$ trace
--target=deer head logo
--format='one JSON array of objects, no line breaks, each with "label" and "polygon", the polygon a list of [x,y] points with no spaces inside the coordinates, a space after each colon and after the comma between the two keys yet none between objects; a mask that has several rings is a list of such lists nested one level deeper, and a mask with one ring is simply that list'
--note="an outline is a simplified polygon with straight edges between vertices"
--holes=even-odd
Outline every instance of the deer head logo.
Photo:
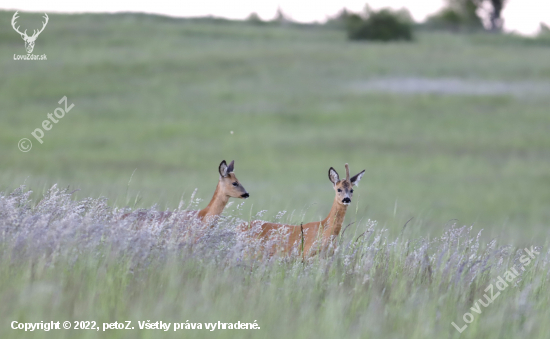
[{"label": "deer head logo", "polygon": [[23,33],[19,29],[20,25],[16,27],[16,21],[18,18],[18,12],[16,11],[12,19],[12,26],[16,32],[20,34],[22,38],[25,42],[25,47],[27,51],[27,53],[31,54],[34,48],[36,38],[37,38],[47,25],[49,19],[47,14],[44,15],[45,22],[43,22],[43,27],[39,30],[33,30],[33,35],[29,37],[26,32],[27,31],[26,29]]}]

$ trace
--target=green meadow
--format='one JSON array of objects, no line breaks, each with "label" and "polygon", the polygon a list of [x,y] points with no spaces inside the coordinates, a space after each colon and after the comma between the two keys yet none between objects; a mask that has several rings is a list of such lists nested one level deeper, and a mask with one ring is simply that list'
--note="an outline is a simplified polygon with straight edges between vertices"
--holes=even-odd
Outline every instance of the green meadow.
[{"label": "green meadow", "polygon": [[[26,54],[22,38],[9,27],[13,12],[0,12],[0,193],[0,337],[159,338],[155,331],[65,332],[25,332],[10,329],[10,322],[73,321],[87,320],[100,322],[161,320],[171,322],[259,321],[258,332],[215,332],[214,337],[356,338],[383,337],[393,338],[460,337],[450,323],[464,325],[463,316],[485,292],[485,288],[519,260],[523,247],[537,246],[542,254],[515,282],[467,328],[460,338],[545,338],[548,334],[548,245],[550,210],[550,45],[538,40],[488,34],[458,34],[418,31],[412,43],[353,43],[346,40],[345,32],[320,26],[264,25],[209,19],[195,20],[133,14],[49,15],[50,21],[37,40],[33,54],[47,54],[47,61],[15,61],[14,55]],[[320,220],[327,216],[334,195],[327,171],[332,166],[345,177],[344,164],[349,162],[352,174],[367,170],[348,209],[345,225],[350,224],[334,257],[319,256],[305,263],[298,259],[280,258],[257,260],[257,248],[227,235],[236,225],[232,217],[273,219],[284,210],[282,221],[296,223]],[[120,208],[171,209],[188,205],[194,191],[200,209],[210,201],[218,179],[218,166],[221,160],[235,160],[235,173],[252,197],[228,207],[225,220],[198,242],[187,242],[171,222],[139,230],[119,219]],[[41,144],[31,135],[65,98],[75,107],[44,133]],[[40,13],[21,13],[20,22],[31,30],[40,25]],[[205,332],[171,332],[171,337],[208,337]],[[26,137],[34,144],[29,152],[20,152],[17,142]],[[49,188],[56,184],[74,194],[70,195]],[[33,192],[14,191],[22,185]]]},{"label": "green meadow", "polygon": [[[357,217],[376,220],[393,232],[398,232],[409,218],[424,233],[438,233],[449,220],[483,229],[495,237],[528,240],[545,234],[550,212],[550,120],[548,95],[515,96],[500,92],[492,95],[458,94],[440,95],[431,93],[403,94],[355,90],[371,78],[439,78],[484,80],[504,83],[549,82],[548,47],[481,36],[421,32],[413,43],[349,43],[342,31],[318,28],[257,26],[241,23],[173,19],[140,15],[50,15],[50,23],[37,40],[34,54],[47,54],[48,61],[13,61],[13,54],[25,54],[23,40],[10,28],[11,12],[1,12],[0,58],[1,67],[0,188],[13,188],[24,182],[39,194],[53,183],[80,189],[78,196],[105,196],[116,206],[173,208],[196,189],[206,205],[217,183],[217,166],[221,160],[235,160],[237,176],[253,197],[245,205],[253,213],[268,209],[268,216],[283,210],[304,213],[307,221],[326,216],[334,195],[327,174],[331,165],[342,174],[346,161],[354,172],[367,171],[353,202]],[[41,145],[30,135],[56,107],[63,95],[76,107],[46,133]],[[20,153],[16,143],[25,136],[34,142],[31,152]],[[42,18],[37,14],[27,14],[27,22],[38,24]]]}]

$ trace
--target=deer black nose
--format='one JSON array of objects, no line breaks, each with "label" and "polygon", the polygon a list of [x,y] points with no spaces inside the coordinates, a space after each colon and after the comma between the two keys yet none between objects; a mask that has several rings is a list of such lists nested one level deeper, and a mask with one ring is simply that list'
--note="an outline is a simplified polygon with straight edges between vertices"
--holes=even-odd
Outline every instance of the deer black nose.
[{"label": "deer black nose", "polygon": [[244,193],[246,194],[242,194],[241,197],[246,199],[247,198],[249,197],[249,193]]},{"label": "deer black nose", "polygon": [[343,199],[342,202],[345,203],[350,203],[351,201],[351,199],[347,197]]}]

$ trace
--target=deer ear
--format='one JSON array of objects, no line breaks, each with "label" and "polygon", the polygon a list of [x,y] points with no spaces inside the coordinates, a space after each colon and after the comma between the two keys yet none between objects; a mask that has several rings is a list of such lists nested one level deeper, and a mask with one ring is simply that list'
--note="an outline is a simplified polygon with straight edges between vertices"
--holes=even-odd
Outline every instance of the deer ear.
[{"label": "deer ear", "polygon": [[223,177],[227,177],[228,172],[227,171],[228,167],[225,160],[224,160],[220,163],[219,168],[219,174]]},{"label": "deer ear", "polygon": [[233,172],[234,170],[234,159],[227,167],[227,172],[228,174]]},{"label": "deer ear", "polygon": [[339,180],[339,176],[335,169],[331,167],[329,170],[328,175],[329,175],[329,179],[333,184],[334,186]]},{"label": "deer ear", "polygon": [[363,176],[365,172],[365,170],[363,170],[363,171],[359,173],[350,179],[350,180],[353,185],[358,186],[358,182],[360,181]]}]

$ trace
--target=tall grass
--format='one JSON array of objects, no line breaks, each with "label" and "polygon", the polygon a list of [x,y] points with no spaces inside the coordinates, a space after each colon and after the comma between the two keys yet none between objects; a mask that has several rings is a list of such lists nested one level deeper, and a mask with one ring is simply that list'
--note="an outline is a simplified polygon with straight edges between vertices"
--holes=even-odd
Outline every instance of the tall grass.
[{"label": "tall grass", "polygon": [[[548,338],[550,256],[547,243],[512,245],[498,243],[496,239],[486,243],[471,227],[448,225],[442,237],[410,236],[406,227],[399,237],[392,238],[373,221],[360,222],[356,229],[349,228],[338,242],[333,255],[319,255],[303,262],[299,257],[261,256],[261,247],[235,232],[236,226],[250,215],[240,205],[236,206],[215,227],[205,230],[192,221],[180,222],[178,218],[197,203],[193,198],[181,203],[168,220],[156,219],[157,209],[141,210],[150,216],[145,222],[135,217],[135,213],[125,218],[120,217],[130,210],[109,207],[104,199],[74,199],[70,191],[53,186],[38,203],[31,203],[29,191],[22,187],[10,193],[0,194],[0,317],[3,321],[0,331],[1,338],[129,338],[178,337],[343,338],[385,337],[400,338],[458,338],[459,334],[450,323],[463,324],[462,316],[485,294],[486,288],[518,261],[524,247],[535,246],[541,253],[531,263],[523,274],[480,314],[459,337],[464,338]],[[84,331],[68,330],[29,333],[10,329],[9,324],[14,320],[23,322],[92,320],[99,323],[131,320],[135,330]],[[138,320],[172,322],[258,322],[260,330],[239,330],[164,332],[138,330]]]}]

